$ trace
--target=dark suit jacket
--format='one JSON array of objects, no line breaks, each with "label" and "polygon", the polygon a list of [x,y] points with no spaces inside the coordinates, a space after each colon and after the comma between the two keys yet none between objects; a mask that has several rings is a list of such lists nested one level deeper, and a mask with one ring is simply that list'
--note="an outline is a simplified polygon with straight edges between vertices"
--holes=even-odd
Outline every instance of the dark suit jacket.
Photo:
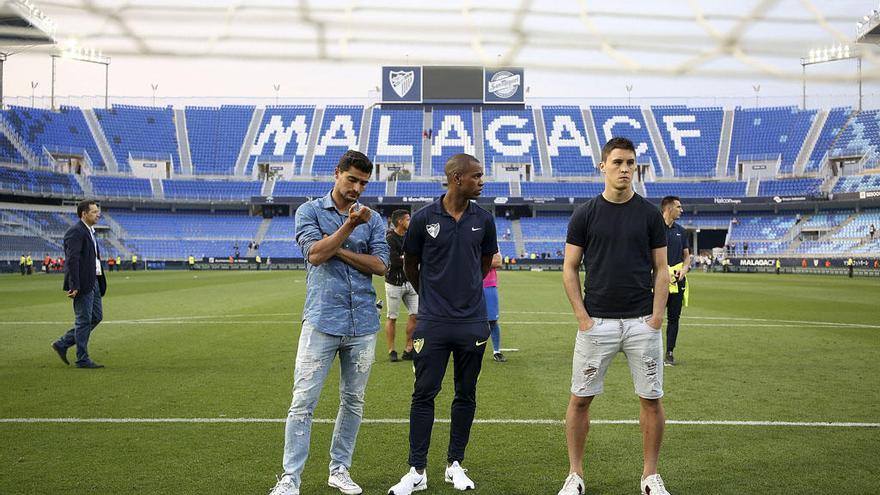
[{"label": "dark suit jacket", "polygon": [[[95,283],[99,284],[100,292],[102,296],[106,293],[106,279],[103,274],[104,266],[102,262],[102,273],[100,277],[96,276],[96,247],[93,241],[89,228],[80,220],[65,233],[64,240],[64,245],[66,261],[65,266],[65,275],[63,288],[65,291],[77,289],[79,293],[86,293],[94,287]],[[99,259],[101,250],[97,247]]]}]

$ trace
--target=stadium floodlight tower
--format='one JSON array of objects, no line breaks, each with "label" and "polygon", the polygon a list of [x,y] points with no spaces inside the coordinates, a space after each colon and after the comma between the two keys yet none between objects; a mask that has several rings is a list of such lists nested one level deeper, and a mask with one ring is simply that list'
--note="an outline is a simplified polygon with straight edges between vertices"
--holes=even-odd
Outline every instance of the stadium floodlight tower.
[{"label": "stadium floodlight tower", "polygon": [[813,65],[853,59],[857,60],[858,98],[858,110],[862,111],[862,62],[861,55],[853,46],[852,50],[849,45],[838,45],[834,46],[814,49],[809,50],[808,58],[801,58],[802,72],[802,108],[806,110],[806,66]]},{"label": "stadium floodlight tower", "polygon": [[105,69],[105,109],[109,109],[109,99],[108,95],[109,89],[109,66],[111,61],[110,57],[104,56],[101,52],[94,49],[78,45],[75,41],[68,41],[65,48],[59,53],[55,53],[51,54],[52,64],[51,89],[51,94],[50,101],[52,110],[55,111],[55,101],[56,59],[60,58],[104,65]]}]

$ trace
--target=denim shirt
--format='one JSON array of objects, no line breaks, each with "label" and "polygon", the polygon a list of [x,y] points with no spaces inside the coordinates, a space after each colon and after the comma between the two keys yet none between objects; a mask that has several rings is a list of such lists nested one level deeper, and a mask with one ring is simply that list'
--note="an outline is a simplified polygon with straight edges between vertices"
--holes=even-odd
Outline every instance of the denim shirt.
[{"label": "denim shirt", "polygon": [[[379,329],[379,313],[376,307],[376,295],[372,282],[372,274],[361,272],[336,257],[331,258],[317,267],[308,262],[309,250],[313,244],[338,230],[348,218],[347,214],[339,213],[329,193],[323,197],[307,202],[296,211],[295,222],[296,240],[306,261],[307,273],[307,289],[303,317],[318,330],[329,335],[342,336],[357,336],[377,333]],[[379,214],[373,211],[369,221],[355,228],[342,247],[355,253],[375,255],[388,267],[389,263],[389,249],[386,239],[385,225]]]}]

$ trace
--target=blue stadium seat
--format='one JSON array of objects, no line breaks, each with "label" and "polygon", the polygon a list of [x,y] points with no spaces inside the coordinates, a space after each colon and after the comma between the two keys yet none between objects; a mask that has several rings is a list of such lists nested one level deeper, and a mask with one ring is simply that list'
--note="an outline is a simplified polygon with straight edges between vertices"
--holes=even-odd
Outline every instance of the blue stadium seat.
[{"label": "blue stadium seat", "polygon": [[830,147],[837,137],[850,116],[852,110],[848,107],[831,109],[814,147],[808,162],[805,168],[805,172],[817,172],[822,164],[822,160],[826,153],[830,152]]},{"label": "blue stadium seat", "polygon": [[593,160],[593,151],[589,144],[589,140],[581,108],[576,106],[544,106],[542,110],[545,132],[547,141],[546,145],[553,176],[598,176],[600,172]]},{"label": "blue stadium seat", "polygon": [[432,112],[433,122],[431,144],[431,174],[435,176],[445,176],[445,163],[452,156],[459,153],[465,153],[476,156],[475,150],[473,118],[473,106],[434,106]]},{"label": "blue stadium seat", "polygon": [[72,174],[63,174],[40,170],[29,170],[6,167],[0,167],[0,188],[10,191],[26,192],[44,194],[51,194],[76,197],[82,197],[84,192]]},{"label": "blue stadium seat", "polygon": [[252,197],[261,196],[262,182],[256,181],[217,181],[195,180],[172,180],[166,179],[162,181],[165,198],[174,198],[196,200],[248,200]]},{"label": "blue stadium seat", "polygon": [[[0,113],[23,140],[33,153],[40,157],[44,156],[44,148],[50,152],[55,152],[75,154],[87,154],[93,168],[97,170],[102,170],[106,168],[90,130],[79,107],[62,106],[59,111],[54,111],[36,108],[11,106],[8,111]],[[17,150],[13,156],[18,155]]]},{"label": "blue stadium seat", "polygon": [[646,191],[648,197],[659,198],[672,195],[682,198],[707,198],[724,197],[729,198],[744,197],[746,194],[747,182],[743,181],[726,181],[724,182],[716,181],[714,182],[649,182],[645,183]]},{"label": "blue stadium seat", "polygon": [[525,110],[511,109],[500,109],[493,107],[486,107],[482,113],[484,136],[485,171],[487,175],[492,176],[495,163],[530,163],[532,168],[531,176],[539,176],[543,174],[541,166],[539,151],[539,144],[536,138],[535,126],[532,111],[528,106]]},{"label": "blue stadium seat", "polygon": [[305,157],[315,111],[315,107],[311,105],[296,105],[294,106],[271,106],[266,108],[257,133],[251,146],[250,154],[246,171],[246,175],[251,176],[255,165],[258,161],[273,162],[295,163],[295,174],[302,174],[302,162]]},{"label": "blue stadium seat", "polygon": [[782,107],[748,108],[737,107],[735,111],[728,166],[728,175],[736,174],[737,158],[741,161],[745,158],[781,156],[780,173],[791,173],[793,165],[816,116],[816,110],[800,110],[796,107]]},{"label": "blue stadium seat", "polygon": [[777,196],[816,196],[820,191],[820,187],[823,181],[822,179],[808,178],[795,178],[791,179],[769,180],[759,182],[758,196],[768,197]]},{"label": "blue stadium seat", "polygon": [[152,186],[149,179],[128,177],[104,176],[90,176],[89,180],[96,195],[101,197],[134,198],[149,198],[153,196]]},{"label": "blue stadium seat", "polygon": [[567,183],[545,182],[523,182],[521,185],[521,193],[523,198],[538,197],[564,197],[587,198],[593,197],[601,193],[604,189],[604,183],[598,182]]},{"label": "blue stadium seat", "polygon": [[187,131],[194,175],[234,175],[235,168],[254,110],[255,106],[224,105],[220,107],[186,107],[185,111]]},{"label": "blue stadium seat", "polygon": [[324,112],[317,139],[311,171],[312,176],[332,176],[342,154],[349,149],[359,149],[362,122],[364,107],[359,105],[352,106],[327,106]]},{"label": "blue stadium seat", "polygon": [[171,160],[176,174],[181,172],[173,110],[171,106],[163,108],[122,105],[115,105],[110,109],[95,109],[96,116],[116,159],[120,172],[130,172],[129,154],[136,158],[147,158]]},{"label": "blue stadium seat", "polygon": [[682,106],[653,106],[652,111],[676,176],[689,177],[711,177],[715,175],[717,158],[719,149],[724,112],[721,107],[693,108]]},{"label": "blue stadium seat", "polygon": [[663,174],[662,167],[657,157],[641,108],[634,106],[592,106],[591,111],[600,143],[604,144],[613,137],[624,137],[630,139],[636,147],[637,163],[651,163],[655,174],[659,177]]},{"label": "blue stadium seat", "polygon": [[[410,105],[376,107],[373,111],[367,155],[372,161],[383,160],[417,164],[421,163],[422,149],[424,139],[422,134],[425,130],[423,121],[424,111],[421,106]],[[420,170],[416,168],[415,175],[422,175]]]}]

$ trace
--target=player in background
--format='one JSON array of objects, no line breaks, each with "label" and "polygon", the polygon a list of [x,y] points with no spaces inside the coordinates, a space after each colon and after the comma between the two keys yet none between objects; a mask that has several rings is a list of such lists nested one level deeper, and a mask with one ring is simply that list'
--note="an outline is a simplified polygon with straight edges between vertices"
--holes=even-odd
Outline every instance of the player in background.
[{"label": "player in background", "polygon": [[493,360],[496,362],[506,362],[507,360],[501,351],[500,342],[500,329],[498,322],[500,315],[499,295],[497,285],[497,269],[502,266],[502,258],[500,253],[496,253],[493,257],[491,267],[489,272],[483,280],[483,288],[487,309],[487,318],[489,319],[490,335],[493,347]]}]

